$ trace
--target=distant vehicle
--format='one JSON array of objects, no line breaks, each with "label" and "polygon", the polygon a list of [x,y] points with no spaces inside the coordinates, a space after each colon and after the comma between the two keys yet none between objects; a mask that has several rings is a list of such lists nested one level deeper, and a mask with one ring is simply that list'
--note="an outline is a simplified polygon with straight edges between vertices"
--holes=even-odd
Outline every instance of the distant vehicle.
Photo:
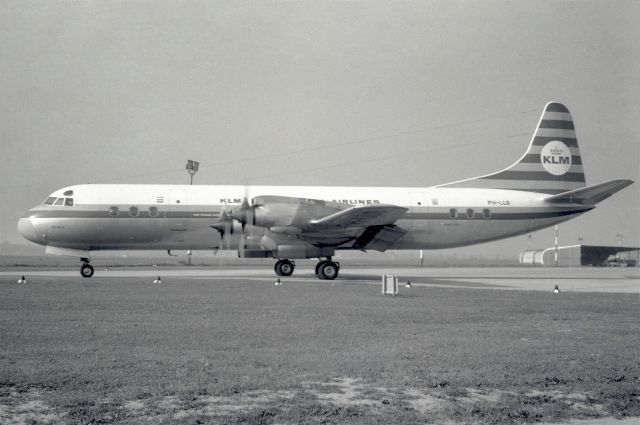
[{"label": "distant vehicle", "polygon": [[495,173],[433,187],[228,186],[96,184],[70,186],[54,192],[40,205],[28,211],[18,223],[18,230],[27,240],[47,246],[47,253],[80,257],[82,262],[81,275],[89,278],[95,271],[89,263],[92,250],[183,250],[234,249],[244,258],[274,258],[276,275],[289,277],[294,271],[294,259],[319,258],[315,271],[319,279],[336,279],[340,265],[331,259],[338,250],[409,250],[460,247],[524,234],[563,222],[593,209],[595,205],[634,182],[630,180],[614,180],[587,187],[572,117],[568,109],[560,103],[551,102],[546,105],[526,153],[514,165]]},{"label": "distant vehicle", "polygon": [[620,259],[615,259],[607,262],[606,263],[607,266],[612,267],[635,267],[637,262],[635,261],[637,260],[628,259],[624,260]]}]

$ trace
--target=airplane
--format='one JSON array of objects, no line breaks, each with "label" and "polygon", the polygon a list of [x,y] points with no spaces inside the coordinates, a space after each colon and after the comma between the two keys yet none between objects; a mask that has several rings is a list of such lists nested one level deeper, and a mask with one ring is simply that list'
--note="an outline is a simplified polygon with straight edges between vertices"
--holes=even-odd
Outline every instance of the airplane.
[{"label": "airplane", "polygon": [[487,242],[529,233],[573,218],[595,208],[596,204],[634,182],[622,178],[587,187],[572,117],[568,109],[562,103],[550,102],[545,106],[526,153],[510,167],[494,173],[431,187],[345,187],[297,186],[188,185],[88,184],[65,187],[54,192],[40,205],[28,211],[18,222],[18,230],[25,239],[46,246],[46,253],[79,257],[81,261],[81,275],[87,278],[95,274],[90,262],[92,252],[103,250],[180,250],[237,250],[240,258],[273,258],[277,260],[274,267],[277,276],[290,276],[294,271],[296,259],[318,258],[315,275],[322,280],[332,280],[339,276],[340,265],[331,259],[340,250],[378,251],[452,248]]}]

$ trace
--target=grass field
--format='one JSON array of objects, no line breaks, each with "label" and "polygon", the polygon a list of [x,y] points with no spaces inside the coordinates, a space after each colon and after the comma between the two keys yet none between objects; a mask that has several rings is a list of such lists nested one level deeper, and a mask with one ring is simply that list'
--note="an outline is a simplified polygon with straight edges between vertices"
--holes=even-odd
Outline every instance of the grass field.
[{"label": "grass field", "polygon": [[522,423],[598,417],[640,417],[640,296],[627,294],[571,293],[434,288],[403,289],[398,297],[381,297],[378,286],[325,282],[291,283],[275,287],[272,280],[257,281],[168,278],[161,286],[142,278],[78,279],[40,278],[21,286],[12,279],[0,278],[0,423],[185,423],[300,424],[343,423]]}]

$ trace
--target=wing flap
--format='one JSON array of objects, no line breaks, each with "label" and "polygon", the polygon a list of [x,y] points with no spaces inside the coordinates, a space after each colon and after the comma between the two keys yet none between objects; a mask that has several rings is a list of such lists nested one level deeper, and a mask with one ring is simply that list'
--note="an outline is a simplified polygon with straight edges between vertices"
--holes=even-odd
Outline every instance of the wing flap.
[{"label": "wing flap", "polygon": [[386,226],[371,226],[366,229],[355,242],[354,247],[359,247],[363,249],[369,249],[383,252],[389,248],[406,234],[406,230],[400,228],[394,225],[390,225]]}]

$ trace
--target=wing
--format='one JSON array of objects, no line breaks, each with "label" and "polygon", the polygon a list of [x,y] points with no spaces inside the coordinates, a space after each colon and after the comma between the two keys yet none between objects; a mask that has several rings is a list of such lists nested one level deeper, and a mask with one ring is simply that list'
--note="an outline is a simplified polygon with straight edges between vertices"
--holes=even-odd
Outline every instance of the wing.
[{"label": "wing", "polygon": [[321,218],[310,220],[307,227],[313,229],[334,229],[363,228],[371,226],[378,226],[391,225],[407,212],[407,208],[391,205],[365,205],[361,206],[355,206]]},{"label": "wing", "polygon": [[388,248],[407,232],[394,225],[409,209],[399,206],[382,204],[353,206],[312,199],[275,196],[260,196],[253,199],[255,225],[265,229],[265,234],[260,243],[262,249],[272,249],[280,245],[289,245],[293,243],[302,243],[320,247],[331,247],[384,250]]}]

